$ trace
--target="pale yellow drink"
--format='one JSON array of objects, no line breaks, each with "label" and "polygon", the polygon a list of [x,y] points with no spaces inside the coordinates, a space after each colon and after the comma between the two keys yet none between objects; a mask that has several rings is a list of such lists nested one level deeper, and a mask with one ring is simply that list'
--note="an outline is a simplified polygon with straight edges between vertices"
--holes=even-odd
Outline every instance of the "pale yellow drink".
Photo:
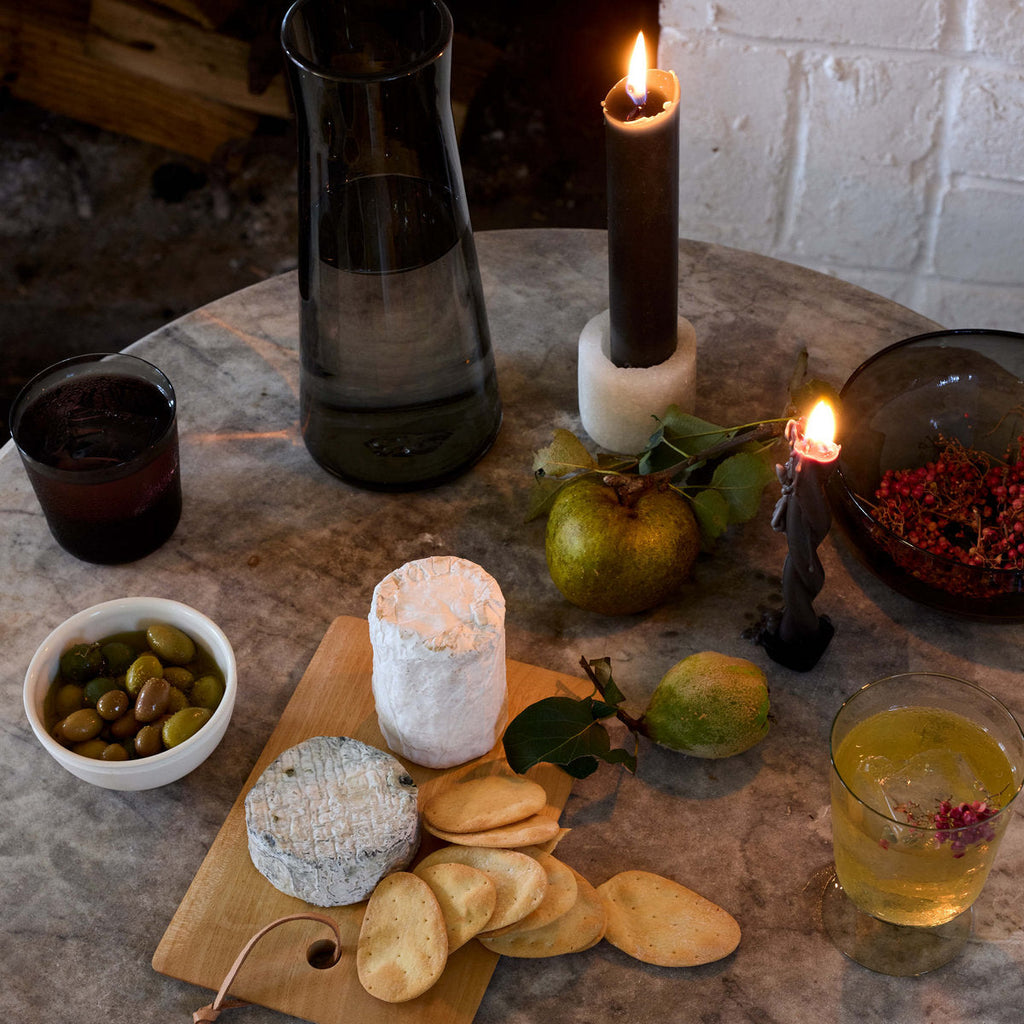
[{"label": "pale yellow drink", "polygon": [[[1014,768],[1000,744],[980,725],[949,709],[910,705],[879,711],[852,725],[834,745],[832,781],[833,842],[837,876],[844,891],[860,909],[880,919],[901,925],[932,926],[947,922],[971,906],[985,883],[1000,839],[1012,814],[998,812],[1012,801],[1020,786],[1020,767]],[[966,811],[968,825],[956,829]]]}]

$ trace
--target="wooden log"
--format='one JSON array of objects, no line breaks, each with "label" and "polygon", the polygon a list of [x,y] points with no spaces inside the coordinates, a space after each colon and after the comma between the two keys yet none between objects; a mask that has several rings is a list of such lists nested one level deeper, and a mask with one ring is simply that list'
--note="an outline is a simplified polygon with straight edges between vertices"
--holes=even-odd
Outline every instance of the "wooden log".
[{"label": "wooden log", "polygon": [[60,21],[0,5],[0,62],[5,84],[11,95],[57,113],[209,162],[225,144],[252,136],[259,119],[257,114],[176,89],[99,60],[85,53],[84,34]]},{"label": "wooden log", "polygon": [[243,0],[207,0],[199,2],[195,0],[154,0],[156,6],[172,11],[206,29],[218,29],[239,7]]},{"label": "wooden log", "polygon": [[283,74],[277,74],[263,93],[253,93],[249,87],[249,43],[203,29],[179,18],[169,17],[123,0],[93,0],[85,43],[85,52],[89,57],[173,88],[258,114],[286,118],[291,114]]}]

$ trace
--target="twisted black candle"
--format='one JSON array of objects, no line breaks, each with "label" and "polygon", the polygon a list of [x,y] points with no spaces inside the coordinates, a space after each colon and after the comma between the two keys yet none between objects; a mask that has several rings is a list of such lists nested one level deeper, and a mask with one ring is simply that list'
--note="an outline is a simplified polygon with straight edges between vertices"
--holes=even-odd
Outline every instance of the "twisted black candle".
[{"label": "twisted black candle", "polygon": [[824,569],[816,551],[831,527],[831,515],[824,493],[824,485],[839,453],[839,446],[831,442],[803,436],[798,421],[787,423],[786,436],[792,450],[785,466],[775,467],[783,491],[774,511],[771,525],[774,530],[786,533],[788,550],[783,570],[783,609],[780,617],[761,633],[759,639],[773,660],[799,671],[807,671],[817,663],[834,634],[834,628],[827,616],[817,616],[812,603],[824,585]]}]

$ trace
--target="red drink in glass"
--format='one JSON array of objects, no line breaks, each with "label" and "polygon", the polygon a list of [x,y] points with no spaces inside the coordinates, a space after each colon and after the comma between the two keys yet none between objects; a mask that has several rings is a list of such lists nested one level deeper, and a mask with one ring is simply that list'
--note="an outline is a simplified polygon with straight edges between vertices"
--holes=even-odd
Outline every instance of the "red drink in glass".
[{"label": "red drink in glass", "polygon": [[106,564],[130,562],[150,553],[171,536],[180,518],[181,502],[175,396],[169,381],[156,367],[131,355],[82,356],[59,363],[33,378],[13,402],[10,429],[53,536],[66,551],[84,561]]}]

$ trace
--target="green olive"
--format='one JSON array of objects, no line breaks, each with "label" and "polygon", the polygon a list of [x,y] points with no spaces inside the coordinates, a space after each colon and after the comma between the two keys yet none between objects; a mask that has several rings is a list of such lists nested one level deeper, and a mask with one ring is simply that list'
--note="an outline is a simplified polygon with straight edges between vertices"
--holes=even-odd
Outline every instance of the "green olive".
[{"label": "green olive", "polygon": [[54,710],[58,719],[63,719],[74,711],[78,710],[84,706],[84,695],[82,686],[74,683],[67,683],[59,688],[55,696],[54,705]]},{"label": "green olive", "polygon": [[107,691],[100,696],[96,703],[96,710],[102,719],[108,722],[112,722],[123,717],[130,705],[130,699],[125,691],[116,688]]},{"label": "green olive", "polygon": [[59,731],[68,742],[79,743],[92,739],[99,734],[103,726],[103,721],[94,709],[88,708],[82,708],[65,717],[59,724]]},{"label": "green olive", "polygon": [[190,690],[195,678],[194,674],[188,669],[183,667],[171,665],[164,668],[164,676],[173,686],[186,693]]},{"label": "green olive", "polygon": [[110,641],[102,645],[101,649],[106,665],[108,674],[115,676],[125,674],[136,656],[136,652],[127,644],[119,641]]},{"label": "green olive", "polygon": [[108,744],[102,739],[98,738],[94,738],[83,742],[75,744],[72,748],[73,752],[79,755],[95,759],[101,758],[104,751]]},{"label": "green olive", "polygon": [[106,676],[97,676],[86,683],[83,693],[85,703],[89,706],[95,707],[100,697],[109,690],[117,689],[117,685],[113,678]]},{"label": "green olive", "polygon": [[171,686],[166,711],[171,714],[190,706],[189,697],[177,687]]},{"label": "green olive", "polygon": [[135,703],[135,716],[140,722],[149,723],[160,717],[166,710],[170,696],[171,685],[164,679],[155,677],[147,680],[138,692]]},{"label": "green olive", "polygon": [[160,623],[149,626],[146,632],[147,642],[152,650],[164,661],[177,665],[185,665],[194,659],[196,654],[196,646],[192,639],[181,630],[174,626],[167,624]]},{"label": "green olive", "polygon": [[136,753],[141,757],[148,757],[160,752],[163,746],[160,729],[153,725],[144,725],[135,736],[134,745]]},{"label": "green olive", "polygon": [[125,683],[128,693],[133,697],[137,696],[143,685],[149,678],[162,678],[163,672],[163,666],[156,654],[149,653],[141,655],[134,660],[127,671],[125,678]]},{"label": "green olive", "polygon": [[128,740],[132,738],[139,732],[142,725],[136,718],[134,712],[129,708],[117,718],[108,724],[108,731],[111,737],[116,740]]},{"label": "green olive", "polygon": [[211,718],[211,712],[208,708],[194,707],[189,707],[177,712],[164,722],[162,729],[163,744],[168,748],[177,746],[193,736]]},{"label": "green olive", "polygon": [[224,693],[224,683],[214,675],[205,675],[196,680],[191,691],[190,698],[193,705],[213,710],[219,705]]},{"label": "green olive", "polygon": [[126,749],[122,744],[114,742],[105,745],[104,749],[100,755],[100,759],[107,761],[121,761],[128,760],[129,755]]},{"label": "green olive", "polygon": [[84,682],[100,673],[103,669],[103,657],[100,647],[95,644],[80,643],[71,647],[60,657],[60,671],[65,678],[73,682]]}]

